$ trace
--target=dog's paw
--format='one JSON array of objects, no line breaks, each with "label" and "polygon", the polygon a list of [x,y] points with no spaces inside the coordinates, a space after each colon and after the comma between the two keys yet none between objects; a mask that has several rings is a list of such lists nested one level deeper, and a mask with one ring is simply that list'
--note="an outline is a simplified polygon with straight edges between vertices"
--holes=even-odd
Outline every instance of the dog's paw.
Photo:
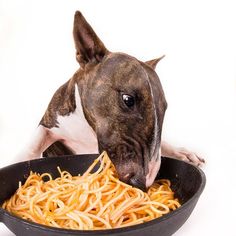
[{"label": "dog's paw", "polygon": [[173,151],[173,158],[187,162],[188,162],[196,166],[203,166],[205,164],[205,160],[197,154],[186,149],[187,148],[180,147],[182,148],[175,148]]}]

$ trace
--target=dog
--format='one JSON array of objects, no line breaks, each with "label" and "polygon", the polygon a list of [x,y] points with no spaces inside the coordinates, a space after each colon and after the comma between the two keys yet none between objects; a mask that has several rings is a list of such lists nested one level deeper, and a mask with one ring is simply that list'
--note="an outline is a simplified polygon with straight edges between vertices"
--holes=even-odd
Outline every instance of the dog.
[{"label": "dog", "polygon": [[77,11],[74,17],[74,24],[73,33],[76,51],[76,58],[80,67],[70,79],[55,92],[38,126],[34,137],[21,155],[26,160],[42,157],[58,156],[71,154],[97,153],[106,150],[116,169],[120,180],[142,189],[146,189],[153,183],[161,165],[161,155],[190,162],[196,165],[201,165],[205,161],[194,153],[182,148],[176,148],[161,140],[162,126],[167,104],[159,78],[154,70],[157,64],[163,57],[144,62],[124,53],[115,53],[108,50],[81,13]]}]

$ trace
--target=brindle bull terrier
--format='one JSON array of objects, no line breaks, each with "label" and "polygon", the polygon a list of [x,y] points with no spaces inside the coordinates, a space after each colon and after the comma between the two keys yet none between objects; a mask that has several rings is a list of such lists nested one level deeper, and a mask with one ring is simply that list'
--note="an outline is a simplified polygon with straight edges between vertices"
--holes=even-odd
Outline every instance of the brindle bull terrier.
[{"label": "brindle bull terrier", "polygon": [[179,159],[199,165],[205,161],[197,155],[184,149],[174,147],[161,140],[162,126],[167,104],[160,81],[154,70],[161,58],[143,62],[127,54],[110,52],[104,45],[87,22],[81,13],[77,11],[74,17],[74,27],[73,32],[76,50],[76,58],[80,66],[71,79],[59,88],[55,93],[36,131],[35,136],[22,154],[24,159],[33,159],[42,156],[56,156],[70,154],[97,153],[106,150],[115,166],[121,180],[134,186],[144,189],[152,184],[159,170],[161,161],[161,155]]}]

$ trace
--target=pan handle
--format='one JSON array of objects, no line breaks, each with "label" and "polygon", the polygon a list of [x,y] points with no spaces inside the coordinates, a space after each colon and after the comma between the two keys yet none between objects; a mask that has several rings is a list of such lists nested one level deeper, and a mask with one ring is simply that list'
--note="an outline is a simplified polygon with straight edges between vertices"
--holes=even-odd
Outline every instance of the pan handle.
[{"label": "pan handle", "polygon": [[4,211],[0,206],[0,222],[3,222],[4,215]]},{"label": "pan handle", "polygon": [[4,222],[4,211],[0,206],[0,222]]}]

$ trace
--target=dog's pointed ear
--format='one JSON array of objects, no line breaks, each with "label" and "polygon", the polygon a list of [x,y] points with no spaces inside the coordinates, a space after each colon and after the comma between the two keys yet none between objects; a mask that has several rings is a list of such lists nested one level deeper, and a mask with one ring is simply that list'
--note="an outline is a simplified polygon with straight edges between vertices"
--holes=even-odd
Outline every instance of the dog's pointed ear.
[{"label": "dog's pointed ear", "polygon": [[150,66],[154,71],[156,67],[156,66],[159,61],[165,57],[165,55],[164,55],[160,57],[159,58],[148,61],[145,62],[146,64]]},{"label": "dog's pointed ear", "polygon": [[96,63],[100,62],[108,51],[105,47],[101,40],[98,37],[91,27],[80,12],[76,11],[74,18],[74,23],[73,34],[75,43],[76,51],[76,58],[82,68],[87,64],[90,63]]}]

